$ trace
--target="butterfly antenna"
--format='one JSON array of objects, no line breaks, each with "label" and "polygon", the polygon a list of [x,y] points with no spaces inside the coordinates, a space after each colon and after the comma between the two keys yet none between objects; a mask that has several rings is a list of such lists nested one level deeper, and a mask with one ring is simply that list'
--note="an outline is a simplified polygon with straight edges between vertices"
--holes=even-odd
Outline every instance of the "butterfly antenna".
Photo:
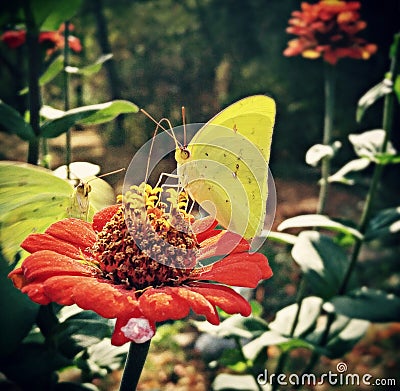
[{"label": "butterfly antenna", "polygon": [[[157,127],[153,136],[154,138],[158,130],[158,128],[160,128],[168,134],[175,142],[177,147],[180,147],[180,144],[174,133],[172,124],[171,123],[169,119],[165,118],[163,118],[158,121],[155,119],[147,112],[143,109],[139,110],[158,126]],[[169,126],[165,127],[161,124],[164,122]]]},{"label": "butterfly antenna", "polygon": [[[97,176],[97,178],[100,178],[114,174],[124,171],[125,171],[125,168],[121,168],[116,170]],[[95,179],[94,177],[92,180]]]},{"label": "butterfly antenna", "polygon": [[[156,124],[156,127],[153,135],[151,145],[150,143],[149,156],[147,162],[147,164],[145,176],[145,181],[149,180],[148,179],[149,173],[150,159],[152,152],[156,135],[157,135],[158,129],[160,128],[164,131],[173,139],[175,143],[177,148],[180,148],[180,144],[175,135],[172,124],[171,123],[168,118],[162,118],[162,119],[158,121],[153,118],[148,112],[143,109],[140,109],[141,112]],[[166,122],[168,126],[167,128],[162,125],[162,122]]]},{"label": "butterfly antenna", "polygon": [[184,139],[184,147],[188,146],[187,145],[187,141],[186,136],[187,135],[186,128],[186,121],[185,108],[186,107],[182,106],[182,121],[183,125]]}]

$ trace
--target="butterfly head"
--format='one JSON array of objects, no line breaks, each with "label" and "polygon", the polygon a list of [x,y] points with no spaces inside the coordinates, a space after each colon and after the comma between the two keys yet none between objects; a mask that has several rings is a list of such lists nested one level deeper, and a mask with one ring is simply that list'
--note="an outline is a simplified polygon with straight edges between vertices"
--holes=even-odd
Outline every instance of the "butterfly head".
[{"label": "butterfly head", "polygon": [[188,161],[188,160],[191,156],[191,153],[188,147],[186,146],[178,146],[176,149],[175,154],[175,158],[178,163],[179,164],[183,164]]},{"label": "butterfly head", "polygon": [[189,149],[185,146],[180,148],[180,156],[182,160],[188,160],[191,155]]},{"label": "butterfly head", "polygon": [[91,188],[90,184],[81,181],[76,187],[76,192],[80,195],[84,197],[87,197],[89,194],[91,190]]}]

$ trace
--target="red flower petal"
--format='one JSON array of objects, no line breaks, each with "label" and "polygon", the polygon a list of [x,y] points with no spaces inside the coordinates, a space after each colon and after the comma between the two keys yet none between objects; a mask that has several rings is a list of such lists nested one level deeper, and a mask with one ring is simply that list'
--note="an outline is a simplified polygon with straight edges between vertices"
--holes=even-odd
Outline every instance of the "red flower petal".
[{"label": "red flower petal", "polygon": [[0,38],[9,48],[14,49],[24,44],[26,40],[26,31],[22,30],[17,30],[19,31],[6,31]]},{"label": "red flower petal", "polygon": [[94,230],[98,232],[102,230],[106,223],[108,223],[121,206],[120,204],[116,204],[116,205],[109,206],[101,210],[94,215],[93,220],[92,226]]},{"label": "red flower petal", "polygon": [[219,317],[215,307],[202,295],[190,289],[190,287],[172,287],[173,293],[177,295],[181,298],[187,302],[190,307],[195,313],[200,315],[204,315],[210,323],[215,325],[219,324]]},{"label": "red flower petal", "polygon": [[250,247],[249,243],[245,240],[239,235],[235,233],[227,231],[218,231],[220,232],[216,235],[204,240],[201,244],[200,253],[197,260],[200,260],[217,256],[227,255],[233,252],[243,252],[248,251]]},{"label": "red flower petal", "polygon": [[248,254],[250,253],[236,253],[228,256],[223,259],[201,269],[195,269],[191,276],[192,279],[207,280],[216,281],[224,284],[252,288],[256,287],[260,280],[266,279],[270,278],[273,274],[266,257],[260,253]]},{"label": "red flower petal", "polygon": [[75,286],[85,280],[88,277],[76,276],[55,276],[48,279],[43,283],[43,289],[47,297],[52,301],[57,303],[61,305],[71,305],[75,303],[72,297],[72,293]]},{"label": "red flower petal", "polygon": [[25,259],[21,267],[27,281],[44,281],[48,278],[58,275],[63,276],[73,275],[94,276],[96,275],[96,268],[81,263],[66,256],[58,254],[52,251],[42,250],[32,254]]},{"label": "red flower petal", "polygon": [[199,282],[201,283],[191,283],[190,288],[191,290],[200,294],[204,296],[211,303],[225,311],[226,313],[231,314],[239,313],[244,316],[249,316],[251,313],[251,309],[250,305],[242,296],[237,293],[232,289],[226,286]]},{"label": "red flower petal", "polygon": [[214,231],[214,229],[218,224],[217,220],[210,216],[204,218],[203,219],[195,220],[192,226],[193,231],[196,235],[198,242],[201,242],[214,234],[216,234],[220,231]]},{"label": "red flower petal", "polygon": [[21,244],[22,248],[31,253],[42,250],[49,250],[76,259],[81,259],[81,250],[75,246],[62,240],[56,238],[48,234],[33,233],[29,235]]},{"label": "red flower petal", "polygon": [[87,279],[84,284],[76,286],[73,292],[73,299],[78,306],[84,309],[92,310],[106,318],[113,318],[117,317],[122,313],[129,313],[130,317],[141,315],[136,299],[134,299],[130,291],[120,289],[113,285],[107,282],[103,282],[97,279]]},{"label": "red flower petal", "polygon": [[43,290],[43,285],[40,281],[39,283],[30,283],[26,285],[21,288],[21,292],[27,294],[31,300],[37,303],[42,305],[46,305],[50,303],[52,301],[45,294]]},{"label": "red flower petal", "polygon": [[[131,342],[131,340],[125,336],[126,335],[122,332],[121,328],[125,326],[127,323],[133,316],[128,316],[124,317],[118,317],[115,325],[113,334],[111,339],[111,343],[115,346],[120,346],[128,342]],[[155,330],[156,328],[155,323],[150,321],[150,323],[151,327]]]},{"label": "red flower petal", "polygon": [[68,44],[69,46],[73,51],[78,53],[82,51],[82,47],[80,39],[74,36],[69,36],[68,39]]},{"label": "red flower petal", "polygon": [[160,288],[149,288],[140,296],[139,301],[140,308],[145,317],[152,321],[157,322],[164,321],[170,319],[177,320],[186,317],[189,313],[190,307],[186,300],[183,299],[172,291],[170,287],[164,287]]},{"label": "red flower petal", "polygon": [[96,240],[96,236],[90,223],[84,221],[79,219],[73,218],[68,218],[57,222],[51,225],[45,232],[45,233],[78,247],[79,248],[84,250],[85,249],[93,246]]},{"label": "red flower petal", "polygon": [[129,317],[119,317],[121,318],[117,318],[113,334],[111,340],[112,345],[117,346],[121,346],[127,342],[131,342],[125,335],[122,331],[121,328],[125,326],[129,319]]},{"label": "red flower petal", "polygon": [[15,269],[8,274],[8,278],[10,278],[17,289],[21,289],[26,283],[26,279],[23,273],[23,271],[21,267]]}]

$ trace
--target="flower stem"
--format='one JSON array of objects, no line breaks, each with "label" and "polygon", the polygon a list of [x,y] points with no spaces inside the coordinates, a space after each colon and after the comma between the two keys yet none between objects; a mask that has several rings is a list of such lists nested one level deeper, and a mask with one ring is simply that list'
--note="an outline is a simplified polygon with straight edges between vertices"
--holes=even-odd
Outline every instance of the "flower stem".
[{"label": "flower stem", "polygon": [[[367,228],[371,213],[377,193],[377,189],[381,178],[384,166],[381,164],[376,164],[374,170],[372,179],[358,227],[359,231],[364,234]],[[391,136],[393,125],[393,117],[395,101],[395,95],[393,91],[385,96],[383,112],[382,128],[385,132],[385,136],[381,148],[381,152],[385,152],[387,148]],[[355,244],[349,266],[341,286],[339,290],[339,294],[344,294],[356,263],[363,241],[358,239]],[[400,62],[399,64],[400,54],[400,33],[395,35],[394,42],[394,47],[391,68],[389,74],[390,80],[394,85],[394,83],[399,72]]]},{"label": "flower stem", "polygon": [[255,382],[259,391],[263,391],[262,387],[261,386],[257,380],[257,375],[259,375],[254,372],[254,368],[249,366],[247,363],[247,360],[245,356],[243,351],[243,347],[239,337],[234,337],[234,340],[237,347],[239,353],[243,362],[246,363],[248,370],[255,380]]},{"label": "flower stem", "polygon": [[[63,79],[64,101],[64,110],[67,111],[70,109],[70,101],[69,86],[70,76],[66,69],[69,65],[69,61],[70,53],[68,41],[69,35],[69,21],[66,21],[64,25],[65,26],[64,31],[64,51],[63,74]],[[70,173],[71,153],[71,129],[66,130],[66,159],[65,163],[66,165],[67,179],[70,179],[71,175]]]},{"label": "flower stem", "polygon": [[39,82],[40,66],[41,68],[40,59],[39,34],[39,30],[37,25],[29,2],[24,2],[24,14],[26,21],[26,25],[27,31],[26,40],[28,51],[28,84],[29,88],[28,97],[29,104],[30,124],[34,132],[36,137],[29,141],[28,157],[27,161],[31,164],[37,165],[39,160],[40,115],[41,99],[40,95]]},{"label": "flower stem", "polygon": [[[325,104],[323,139],[323,145],[330,145],[332,136],[335,98],[335,67],[325,62],[325,80],[324,84]],[[330,164],[331,156],[326,156],[322,159],[321,172],[321,177],[320,190],[317,209],[317,213],[319,214],[323,213],[325,209],[329,185],[328,180],[330,173]]]},{"label": "flower stem", "polygon": [[[301,310],[305,292],[306,283],[302,275],[299,284],[298,291],[296,301],[298,307],[293,321],[289,335],[293,338],[298,323]],[[284,367],[285,369],[286,362],[289,357],[289,351],[285,351],[280,355],[275,371],[275,376],[279,376],[279,374],[283,373]],[[271,390],[276,391],[278,388],[278,382],[273,382]]]},{"label": "flower stem", "polygon": [[[384,166],[380,164],[376,164],[374,170],[369,189],[364,205],[363,211],[359,223],[358,230],[363,234],[366,232],[373,207],[375,198],[377,194],[377,190],[382,174]],[[395,95],[393,91],[385,96],[382,126],[385,132],[385,137],[381,148],[381,152],[386,151],[393,127],[393,118],[395,99]],[[345,294],[352,274],[356,265],[361,248],[363,243],[363,239],[356,239],[349,265],[338,292],[339,296]],[[400,34],[395,34],[394,47],[390,73],[391,82],[394,82],[399,72],[400,42]],[[327,344],[331,327],[335,319],[335,313],[329,313],[326,325],[322,336],[319,345],[323,347]],[[302,374],[310,373],[319,359],[320,354],[314,351],[308,364]]]},{"label": "flower stem", "polygon": [[122,378],[119,391],[132,391],[136,390],[143,367],[147,356],[150,345],[150,339],[149,341],[139,344],[131,342]]}]

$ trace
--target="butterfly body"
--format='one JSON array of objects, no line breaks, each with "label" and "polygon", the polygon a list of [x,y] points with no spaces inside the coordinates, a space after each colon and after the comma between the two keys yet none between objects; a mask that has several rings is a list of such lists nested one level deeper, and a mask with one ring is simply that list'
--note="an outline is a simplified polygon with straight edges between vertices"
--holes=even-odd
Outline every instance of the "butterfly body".
[{"label": "butterfly body", "polygon": [[69,217],[74,217],[82,219],[87,220],[90,205],[89,198],[89,193],[91,192],[91,188],[90,184],[81,180],[75,187],[73,193],[71,197],[71,204],[68,210]]}]

